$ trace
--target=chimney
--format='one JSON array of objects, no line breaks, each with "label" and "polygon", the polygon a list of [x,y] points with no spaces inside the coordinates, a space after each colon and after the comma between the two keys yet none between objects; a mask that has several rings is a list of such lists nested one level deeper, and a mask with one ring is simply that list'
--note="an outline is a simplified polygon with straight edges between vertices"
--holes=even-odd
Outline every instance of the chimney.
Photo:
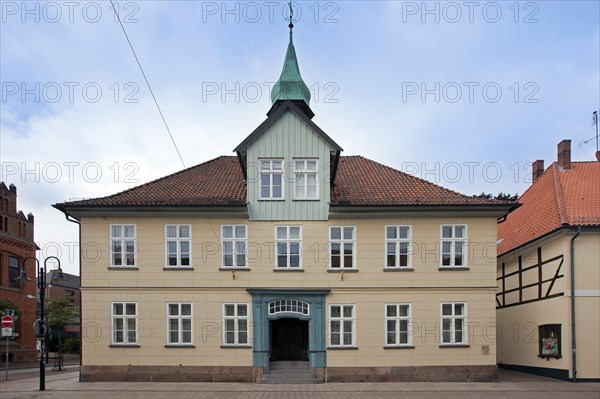
[{"label": "chimney", "polygon": [[560,169],[565,170],[571,170],[571,140],[566,139],[561,141],[558,145],[558,165]]},{"label": "chimney", "polygon": [[544,171],[544,160],[536,160],[532,165],[532,183],[535,183],[540,176],[541,176]]}]

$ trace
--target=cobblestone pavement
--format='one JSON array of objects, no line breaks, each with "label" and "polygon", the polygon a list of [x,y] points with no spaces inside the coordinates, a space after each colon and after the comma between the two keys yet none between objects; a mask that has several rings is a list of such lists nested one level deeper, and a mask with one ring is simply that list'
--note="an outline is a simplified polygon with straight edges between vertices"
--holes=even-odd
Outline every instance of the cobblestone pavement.
[{"label": "cobblestone pavement", "polygon": [[27,398],[79,399],[111,398],[124,397],[130,399],[149,399],[153,398],[184,399],[220,399],[224,398],[241,399],[303,399],[307,398],[326,399],[367,399],[410,398],[425,399],[429,398],[458,399],[482,398],[543,399],[600,399],[600,383],[572,383],[543,378],[515,372],[500,371],[499,382],[493,383],[336,383],[313,385],[261,385],[250,383],[150,383],[144,382],[134,383],[79,383],[77,369],[73,365],[66,372],[48,373],[46,381],[46,391],[39,391],[39,376],[21,374],[9,377],[9,381],[0,381],[0,399]]}]

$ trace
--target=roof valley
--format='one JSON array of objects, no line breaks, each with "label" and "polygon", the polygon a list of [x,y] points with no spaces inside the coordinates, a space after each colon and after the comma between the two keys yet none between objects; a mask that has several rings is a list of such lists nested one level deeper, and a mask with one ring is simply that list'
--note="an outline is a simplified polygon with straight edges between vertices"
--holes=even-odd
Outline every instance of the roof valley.
[{"label": "roof valley", "polygon": [[552,165],[554,188],[555,192],[555,196],[557,204],[557,209],[561,225],[565,225],[569,223],[567,216],[566,207],[563,194],[563,188],[560,179],[560,170],[557,163],[553,163]]}]

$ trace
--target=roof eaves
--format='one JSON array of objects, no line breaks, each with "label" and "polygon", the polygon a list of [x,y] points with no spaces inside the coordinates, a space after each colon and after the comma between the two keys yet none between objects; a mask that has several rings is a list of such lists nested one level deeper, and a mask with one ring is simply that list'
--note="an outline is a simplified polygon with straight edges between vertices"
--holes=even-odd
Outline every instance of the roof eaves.
[{"label": "roof eaves", "polygon": [[454,215],[463,214],[478,214],[482,216],[492,216],[499,218],[504,216],[521,205],[516,203],[512,204],[503,203],[499,204],[425,204],[403,205],[371,205],[367,204],[363,205],[353,205],[342,202],[339,204],[330,204],[330,211],[332,215],[337,214],[355,215],[358,214],[377,214],[412,213],[430,212],[433,213],[444,213],[448,212]]}]

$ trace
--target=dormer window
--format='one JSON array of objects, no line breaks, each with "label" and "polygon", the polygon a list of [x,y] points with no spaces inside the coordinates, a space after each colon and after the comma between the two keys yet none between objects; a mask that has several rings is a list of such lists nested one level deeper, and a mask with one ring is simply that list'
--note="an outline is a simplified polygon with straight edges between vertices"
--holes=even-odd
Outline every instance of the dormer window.
[{"label": "dormer window", "polygon": [[299,200],[314,200],[318,199],[318,161],[313,159],[296,159],[294,162],[294,181],[295,185],[294,190],[294,199]]},{"label": "dormer window", "polygon": [[283,193],[283,160],[260,160],[260,200],[281,200],[284,198]]}]

